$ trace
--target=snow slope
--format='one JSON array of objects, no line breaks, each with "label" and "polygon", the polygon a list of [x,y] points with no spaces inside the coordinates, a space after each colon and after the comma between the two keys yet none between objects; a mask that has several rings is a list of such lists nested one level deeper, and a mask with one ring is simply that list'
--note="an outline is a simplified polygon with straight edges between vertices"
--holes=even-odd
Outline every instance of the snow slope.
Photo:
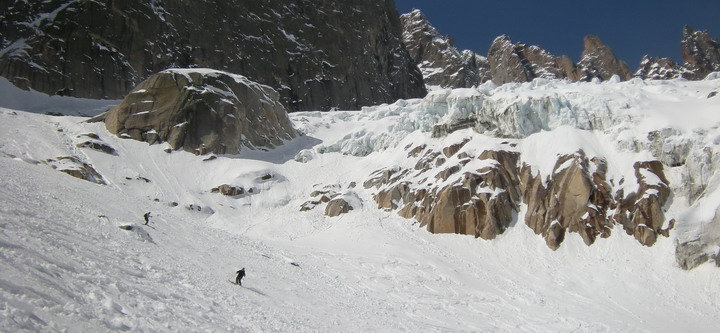
[{"label": "snow slope", "polygon": [[[522,223],[523,210],[508,231],[491,242],[460,235],[434,235],[392,212],[377,210],[370,190],[349,186],[381,168],[405,163],[403,147],[412,142],[441,146],[456,136],[479,136],[467,128],[442,139],[428,135],[444,110],[428,108],[429,98],[369,108],[360,112],[296,113],[291,116],[296,127],[306,134],[269,153],[248,151],[236,156],[220,156],[213,160],[183,152],[165,153],[165,146],[120,139],[106,132],[102,124],[87,124],[82,117],[54,117],[0,108],[0,331],[352,331],[432,331],[563,332],[670,331],[714,332],[720,319],[720,275],[711,262],[686,272],[674,264],[676,233],[647,249],[619,230],[588,248],[579,237],[569,237],[556,252]],[[326,218],[320,208],[302,213],[298,209],[313,190],[330,187],[361,199],[350,213],[334,218]],[[553,133],[574,139],[584,137],[612,157],[629,153],[601,133],[560,126],[517,141],[522,145],[554,142]],[[54,171],[44,160],[72,155],[94,167],[108,185],[95,184]],[[113,155],[75,146],[88,139],[89,132],[118,151]],[[239,185],[254,192],[228,198],[209,190],[221,184]],[[675,96],[695,96],[697,85],[675,80]],[[242,288],[228,283],[242,266],[248,271]],[[676,199],[668,214],[689,214],[688,205]],[[494,138],[482,136],[474,150],[495,144]],[[590,91],[598,88],[592,84],[564,86],[560,88]],[[703,89],[720,89],[720,80],[701,82]],[[142,213],[153,212],[150,226],[142,226]],[[640,97],[636,101],[663,104],[657,97]],[[504,88],[480,87],[481,91],[502,94]],[[711,130],[717,117],[702,122]],[[615,91],[632,88],[605,84]],[[133,225],[131,232],[117,228],[122,225]],[[541,155],[535,164],[541,171]]]},{"label": "snow slope", "polygon": [[96,100],[59,96],[51,96],[32,90],[27,91],[19,89],[11,83],[5,77],[0,77],[0,107],[26,111],[37,113],[52,113],[79,116],[94,116],[104,112],[120,102],[119,100]]}]

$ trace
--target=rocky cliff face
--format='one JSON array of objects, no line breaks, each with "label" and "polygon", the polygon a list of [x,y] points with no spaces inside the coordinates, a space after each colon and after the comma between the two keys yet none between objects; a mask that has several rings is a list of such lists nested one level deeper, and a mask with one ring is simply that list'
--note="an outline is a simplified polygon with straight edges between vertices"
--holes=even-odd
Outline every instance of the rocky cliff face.
[{"label": "rocky cliff face", "polygon": [[243,75],[254,81],[271,86],[279,92],[281,102],[290,110],[326,110],[333,107],[348,109],[425,95],[422,76],[408,55],[402,42],[400,22],[392,0],[374,1],[353,0],[340,2],[332,1],[223,1],[141,0],[111,1],[50,0],[46,1],[16,1],[3,6],[0,46],[0,74],[18,86],[48,93],[95,98],[120,98],[129,92],[135,85],[151,75],[167,68],[184,67],[208,67]]},{"label": "rocky cliff face", "polygon": [[102,116],[108,131],[118,135],[150,143],[168,142],[173,149],[180,149],[199,154],[211,153],[230,154],[238,154],[242,148],[271,148],[281,144],[286,140],[293,138],[296,134],[287,116],[287,112],[279,101],[279,95],[274,89],[251,81],[244,77],[214,70],[192,69],[178,70],[180,69],[162,71],[150,77],[141,83],[118,105]]},{"label": "rocky cliff face", "polygon": [[441,35],[427,20],[420,10],[415,10],[410,13],[404,14],[400,16],[403,29],[403,40],[414,62],[420,69],[423,74],[425,84],[432,86],[438,86],[446,88],[461,88],[474,86],[489,80],[489,65],[486,58],[467,50],[461,51],[456,48],[452,39],[448,36]]},{"label": "rocky cliff face", "polygon": [[621,80],[627,80],[632,77],[632,73],[626,63],[618,59],[614,54],[611,48],[606,45],[595,35],[589,35],[584,38],[584,50],[580,61],[577,66],[575,79],[581,81],[590,81],[596,78],[603,80],[608,80],[614,75],[618,75]]},{"label": "rocky cliff face", "polygon": [[707,31],[697,31],[686,25],[683,30],[683,39],[681,43],[681,50],[684,63],[685,72],[683,73],[683,77],[694,80],[704,79],[710,72],[720,71],[720,43],[716,40],[711,38]]},{"label": "rocky cliff face", "polygon": [[[545,239],[547,246],[554,250],[558,248],[568,233],[578,233],[587,245],[593,244],[598,237],[608,238],[615,226],[619,226],[645,246],[652,246],[660,235],[667,235],[674,222],[667,223],[662,207],[668,200],[670,192],[661,162],[655,161],[635,162],[634,185],[626,186],[637,190],[628,193],[614,185],[618,180],[607,178],[607,161],[597,157],[588,158],[582,149],[573,154],[558,156],[551,174],[543,177],[530,165],[522,161],[523,157],[514,143],[504,142],[498,148],[483,150],[477,155],[471,150],[462,150],[467,143],[482,138],[464,138],[463,140],[436,150],[424,145],[407,147],[408,158],[417,162],[413,169],[394,168],[378,170],[364,183],[364,187],[377,189],[375,199],[380,209],[397,210],[402,217],[415,219],[430,232],[467,234],[486,239],[492,239],[503,233],[513,221],[521,204],[527,205],[524,221],[527,226]],[[443,170],[435,175],[428,172],[435,169]]]},{"label": "rocky cliff face", "polygon": [[[490,80],[499,85],[510,82],[529,82],[536,78],[559,79],[567,79],[574,81],[608,80],[615,74],[623,81],[635,77],[645,79],[669,79],[681,77],[692,80],[704,79],[711,72],[720,70],[720,44],[705,31],[696,31],[689,26],[684,28],[681,46],[684,63],[681,67],[670,59],[647,56],[643,58],[637,71],[633,74],[626,63],[615,56],[611,48],[603,43],[598,36],[589,35],[584,38],[584,48],[579,63],[575,64],[566,56],[555,56],[540,47],[514,42],[506,35],[497,37],[491,45],[486,58],[469,51],[459,52],[454,46],[451,37],[442,35],[427,20],[419,10],[400,16],[403,26],[403,38],[413,59],[422,71],[427,84],[452,88],[469,87]],[[468,61],[474,57],[476,61]]]},{"label": "rocky cliff face", "polygon": [[490,80],[499,85],[510,82],[529,82],[536,78],[582,80],[588,81],[596,77],[604,81],[617,74],[624,80],[630,78],[631,74],[626,64],[615,57],[610,48],[605,45],[595,36],[585,37],[585,49],[580,63],[576,65],[568,56],[555,56],[537,46],[514,42],[506,35],[500,36],[493,41],[486,58],[467,50],[461,52],[455,47],[451,37],[442,35],[433,27],[419,10],[400,16],[403,27],[403,38],[412,58],[422,71],[426,84],[452,88],[470,87]]},{"label": "rocky cliff face", "polygon": [[558,57],[554,56],[545,50],[535,46],[531,46],[521,43],[513,43],[508,36],[504,35],[494,40],[489,50],[488,57],[491,70],[490,71],[493,82],[499,85],[510,82],[527,82],[537,78],[556,79],[573,78],[574,65],[568,57],[564,56]]}]

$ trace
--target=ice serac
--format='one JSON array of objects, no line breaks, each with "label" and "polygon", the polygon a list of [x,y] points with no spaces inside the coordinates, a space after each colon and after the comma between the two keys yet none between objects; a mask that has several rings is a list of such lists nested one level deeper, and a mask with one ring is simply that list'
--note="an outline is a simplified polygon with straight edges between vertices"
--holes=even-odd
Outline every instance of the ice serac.
[{"label": "ice serac", "polygon": [[698,80],[703,79],[712,72],[720,71],[720,43],[711,37],[707,31],[697,31],[689,26],[685,26],[683,30],[683,39],[681,43],[681,48],[685,71],[683,77],[693,80]]},{"label": "ice serac", "polygon": [[651,246],[672,233],[679,240],[678,259],[683,267],[690,267],[717,254],[719,215],[720,161],[718,148],[720,132],[716,126],[718,79],[712,76],[704,80],[662,82],[636,79],[620,82],[593,83],[538,79],[525,83],[513,83],[500,86],[487,82],[475,88],[433,90],[423,99],[367,108],[357,115],[345,114],[348,119],[396,122],[376,130],[371,125],[318,148],[317,153],[336,152],[365,156],[369,152],[404,147],[402,157],[388,167],[377,169],[365,179],[364,186],[372,191],[379,208],[393,211],[436,233],[460,233],[490,240],[516,225],[528,227],[544,239],[548,247],[556,249],[567,239],[577,238],[590,245],[612,234],[626,234],[644,246]]},{"label": "ice serac", "polygon": [[463,88],[475,86],[490,79],[489,67],[487,59],[469,50],[460,51],[455,45],[451,37],[442,35],[430,23],[420,10],[416,10],[400,16],[403,29],[403,40],[413,61],[421,70],[426,85],[447,88]]},{"label": "ice serac", "polygon": [[614,75],[618,75],[621,80],[627,80],[632,77],[632,73],[626,63],[616,57],[611,48],[603,43],[598,36],[592,35],[587,35],[584,39],[584,48],[581,59],[577,66],[576,80],[585,81],[590,81],[596,78],[603,80],[608,80]]},{"label": "ice serac", "polygon": [[565,56],[558,57],[537,46],[520,43],[514,43],[507,35],[503,35],[496,38],[491,45],[488,55],[488,59],[490,68],[490,73],[492,80],[495,84],[500,85],[510,82],[529,82],[536,78],[554,79],[573,78],[575,66],[569,58]]},{"label": "ice serac", "polygon": [[272,148],[297,135],[279,99],[278,93],[272,88],[253,82],[242,76],[214,70],[200,69],[172,69],[153,75],[141,83],[118,105],[103,116],[107,129],[112,133],[150,143],[167,142],[174,148],[200,154],[210,153],[231,154],[238,153],[243,147],[252,149],[261,148]]},{"label": "ice serac", "polygon": [[156,0],[98,1],[51,0],[47,1],[15,1],[4,5],[0,20],[0,74],[16,85],[47,93],[93,98],[122,98],[137,84],[153,74],[169,68],[207,67],[243,75],[254,81],[273,87],[288,110],[327,110],[331,108],[353,109],[408,98],[425,96],[425,89],[421,74],[409,56],[403,43],[399,16],[392,0],[372,1],[357,0],[339,1],[264,1]]}]

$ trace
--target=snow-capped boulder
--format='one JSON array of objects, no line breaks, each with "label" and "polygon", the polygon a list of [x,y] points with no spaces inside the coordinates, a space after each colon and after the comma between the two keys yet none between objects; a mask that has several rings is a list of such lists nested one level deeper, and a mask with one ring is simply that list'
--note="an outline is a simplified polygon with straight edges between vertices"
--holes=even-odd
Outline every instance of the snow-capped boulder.
[{"label": "snow-capped boulder", "polygon": [[239,186],[235,186],[227,184],[224,184],[217,187],[211,189],[211,193],[219,193],[226,196],[236,196],[241,195],[245,193],[245,189],[243,187]]},{"label": "snow-capped boulder", "polygon": [[640,66],[633,76],[642,79],[663,80],[672,79],[680,77],[680,67],[670,58],[664,58],[652,57],[645,55],[641,61]]},{"label": "snow-capped boulder", "polygon": [[[357,194],[353,190],[348,190],[336,196],[328,201],[325,210],[325,215],[329,217],[335,217],[344,214],[348,213],[354,209],[358,209],[362,207],[362,201]],[[321,199],[321,201],[326,201],[324,195]]]},{"label": "snow-capped boulder", "polygon": [[71,176],[97,184],[106,185],[106,183],[103,177],[91,164],[84,162],[75,156],[62,156],[52,159],[47,159],[41,162],[48,165],[54,169]]},{"label": "snow-capped boulder", "polygon": [[325,215],[329,217],[335,217],[347,213],[354,209],[347,201],[342,198],[338,198],[330,201],[328,203],[325,210]]},{"label": "snow-capped boulder", "polygon": [[243,146],[251,149],[262,148],[272,148],[296,136],[285,109],[279,101],[277,92],[272,88],[253,82],[242,76],[214,70],[200,69],[171,69],[152,76],[137,86],[120,104],[109,111],[104,117],[106,127],[112,133],[151,143],[167,142],[174,148],[202,154],[208,153],[231,154],[238,153]]}]

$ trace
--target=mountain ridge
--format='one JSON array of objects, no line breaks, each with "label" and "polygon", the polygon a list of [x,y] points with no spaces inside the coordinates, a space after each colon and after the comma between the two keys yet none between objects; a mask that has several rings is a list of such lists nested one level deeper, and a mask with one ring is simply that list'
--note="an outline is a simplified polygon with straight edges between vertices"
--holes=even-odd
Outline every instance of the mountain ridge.
[{"label": "mountain ridge", "polygon": [[[480,56],[481,62],[473,66],[459,60],[457,55],[465,52],[476,54],[469,50],[460,51],[451,43],[452,37],[441,35],[420,10],[416,10],[400,16],[404,27],[404,40],[410,50],[423,50],[423,52],[413,54],[413,59],[421,68],[428,67],[424,72],[427,82],[447,88],[462,88],[469,87],[469,83],[481,83],[491,80],[497,84],[512,82],[529,82],[536,78],[555,79],[567,79],[574,81],[609,80],[615,74],[623,81],[635,77],[643,79],[661,79],[684,78],[692,80],[701,80],[711,72],[720,70],[720,44],[710,36],[707,31],[696,31],[688,25],[684,27],[680,50],[685,63],[679,66],[669,59],[646,56],[641,60],[638,69],[633,73],[625,62],[617,58],[610,47],[604,44],[597,35],[587,35],[583,41],[584,47],[578,63],[574,63],[566,55],[556,56],[538,46],[515,42],[507,35],[498,36],[490,45],[487,57]],[[458,82],[457,78],[461,72],[465,74],[462,82]],[[456,79],[444,81],[433,76],[439,76]],[[425,31],[425,38],[419,31]]]}]

